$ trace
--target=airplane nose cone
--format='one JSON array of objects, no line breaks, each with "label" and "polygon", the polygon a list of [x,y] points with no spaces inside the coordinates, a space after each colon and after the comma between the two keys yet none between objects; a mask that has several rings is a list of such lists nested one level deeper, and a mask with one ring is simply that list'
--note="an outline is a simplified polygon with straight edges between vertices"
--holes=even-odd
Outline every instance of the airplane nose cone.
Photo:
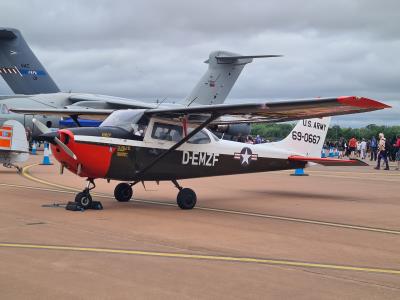
[{"label": "airplane nose cone", "polygon": [[[65,167],[73,172],[77,169],[77,160],[73,159],[68,153],[66,153],[64,149],[55,143],[53,142],[52,145],[52,151],[54,155],[55,158]],[[72,132],[68,130],[62,129],[63,130],[59,130],[57,134],[50,133],[48,138],[52,137],[54,141],[54,137],[56,137],[71,150],[75,155],[74,148],[75,148],[74,141],[74,136]]]},{"label": "airplane nose cone", "polygon": [[65,145],[69,145],[70,141],[73,141],[74,137],[74,135],[71,131],[62,129],[64,130],[61,130],[57,133],[59,134],[58,137]]}]

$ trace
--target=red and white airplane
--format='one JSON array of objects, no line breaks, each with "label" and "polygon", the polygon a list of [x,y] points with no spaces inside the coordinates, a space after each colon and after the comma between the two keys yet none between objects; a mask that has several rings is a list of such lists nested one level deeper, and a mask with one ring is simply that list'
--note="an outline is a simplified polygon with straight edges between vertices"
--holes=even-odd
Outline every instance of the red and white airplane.
[{"label": "red and white airplane", "polygon": [[[330,116],[366,112],[390,107],[372,99],[351,96],[345,97],[244,104],[227,104],[172,108],[134,109],[111,111],[86,109],[70,111],[55,109],[38,112],[44,114],[104,116],[110,114],[100,126],[95,128],[80,128],[64,129],[54,133],[38,121],[34,122],[43,133],[42,138],[51,142],[54,156],[60,163],[62,167],[80,176],[88,179],[87,187],[76,195],[75,201],[85,208],[91,207],[92,198],[89,191],[95,187],[94,180],[98,178],[121,181],[115,188],[114,194],[117,201],[129,201],[133,195],[132,187],[139,182],[169,180],[178,188],[177,203],[181,209],[190,209],[195,206],[197,197],[194,191],[189,188],[182,188],[176,181],[180,179],[304,168],[314,163],[325,165],[364,165],[362,161],[354,160],[324,159],[319,156],[328,130]],[[278,142],[254,145],[218,139],[206,126],[216,124],[227,124],[245,122],[279,122],[300,120],[291,133],[283,140]]]}]

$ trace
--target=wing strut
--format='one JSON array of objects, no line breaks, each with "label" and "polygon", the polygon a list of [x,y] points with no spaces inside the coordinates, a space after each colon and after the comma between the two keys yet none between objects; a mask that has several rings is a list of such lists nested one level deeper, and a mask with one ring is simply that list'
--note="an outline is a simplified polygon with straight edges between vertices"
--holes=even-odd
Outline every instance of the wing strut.
[{"label": "wing strut", "polygon": [[205,127],[220,116],[220,114],[214,113],[209,117],[209,118],[198,126],[191,132],[188,134],[182,139],[166,151],[157,156],[155,159],[142,169],[138,171],[137,172],[135,176],[136,178],[135,182],[142,181],[141,177],[151,168],[161,160],[167,155],[178,148]]},{"label": "wing strut", "polygon": [[78,119],[78,115],[72,115],[70,116],[73,120],[78,126],[79,127],[81,127],[81,125]]}]

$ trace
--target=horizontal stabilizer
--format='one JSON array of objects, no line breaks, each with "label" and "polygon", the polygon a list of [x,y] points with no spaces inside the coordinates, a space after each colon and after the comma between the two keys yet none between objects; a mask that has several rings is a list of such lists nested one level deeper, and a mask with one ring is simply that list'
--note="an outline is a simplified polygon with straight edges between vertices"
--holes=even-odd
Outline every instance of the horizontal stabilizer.
[{"label": "horizontal stabilizer", "polygon": [[281,57],[284,55],[254,55],[244,56],[238,55],[240,56],[217,56],[215,57],[219,60],[230,60],[245,59],[262,58],[270,58],[277,57]]},{"label": "horizontal stabilizer", "polygon": [[0,28],[0,40],[11,40],[16,38],[17,37],[15,33],[13,31],[9,30],[6,28]]},{"label": "horizontal stabilizer", "polygon": [[[216,62],[219,64],[233,64],[231,65],[240,64],[245,64],[250,63],[252,62],[254,58],[268,58],[281,57],[284,55],[238,55],[232,54],[228,52],[223,52],[219,55],[215,56]],[[224,53],[229,54],[231,55],[223,55]]]},{"label": "horizontal stabilizer", "polygon": [[311,162],[319,164],[326,166],[350,166],[348,165],[357,166],[368,166],[368,164],[363,161],[356,159],[343,159],[323,158],[315,157],[295,156],[290,156],[288,159],[291,161],[296,161]]}]

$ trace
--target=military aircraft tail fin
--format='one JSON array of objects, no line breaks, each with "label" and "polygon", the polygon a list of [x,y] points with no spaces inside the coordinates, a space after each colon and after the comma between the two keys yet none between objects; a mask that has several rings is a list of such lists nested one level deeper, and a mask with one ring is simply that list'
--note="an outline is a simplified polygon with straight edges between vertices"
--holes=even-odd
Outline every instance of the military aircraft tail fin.
[{"label": "military aircraft tail fin", "polygon": [[28,153],[28,143],[24,126],[19,122],[15,120],[7,120],[0,129],[0,150],[21,153]]},{"label": "military aircraft tail fin", "polygon": [[274,143],[278,146],[296,155],[301,155],[307,157],[320,157],[322,148],[324,144],[331,118],[329,117],[325,117],[323,118],[319,118],[300,120],[293,129],[287,137],[281,141]]},{"label": "military aircraft tail fin", "polygon": [[204,62],[208,64],[208,69],[189,95],[185,100],[185,106],[216,104],[220,104],[224,102],[244,67],[247,64],[252,62],[254,58],[278,57],[282,55],[265,55],[245,56],[225,51],[215,51],[210,53],[209,58]]},{"label": "military aircraft tail fin", "polygon": [[0,74],[15,94],[30,94],[51,93],[55,93],[60,91],[55,83],[27,44],[19,30],[10,28],[0,28]]}]

